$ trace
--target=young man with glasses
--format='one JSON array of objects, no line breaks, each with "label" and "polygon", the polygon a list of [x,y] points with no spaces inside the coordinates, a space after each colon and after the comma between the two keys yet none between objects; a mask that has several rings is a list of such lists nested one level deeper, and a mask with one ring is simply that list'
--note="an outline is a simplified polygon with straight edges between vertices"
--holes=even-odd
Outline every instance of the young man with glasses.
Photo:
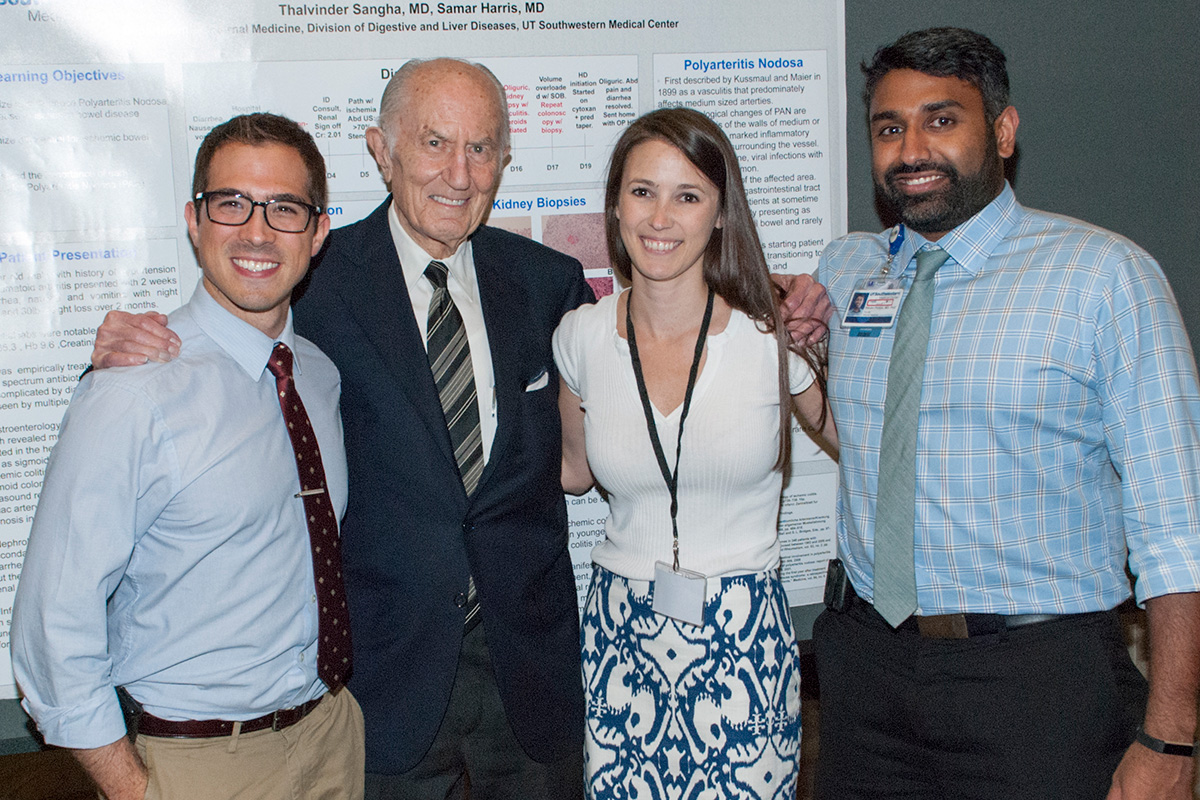
[{"label": "young man with glasses", "polygon": [[185,347],[178,360],[88,374],[75,393],[50,460],[15,602],[12,633],[14,666],[27,709],[50,744],[71,748],[108,798],[361,798],[363,790],[362,712],[344,685],[352,665],[337,527],[347,500],[347,473],[338,406],[340,379],[336,368],[314,345],[292,333],[290,295],[329,232],[324,161],[310,136],[285,117],[254,113],[215,127],[200,147],[186,220],[203,277],[191,300],[169,318]]}]

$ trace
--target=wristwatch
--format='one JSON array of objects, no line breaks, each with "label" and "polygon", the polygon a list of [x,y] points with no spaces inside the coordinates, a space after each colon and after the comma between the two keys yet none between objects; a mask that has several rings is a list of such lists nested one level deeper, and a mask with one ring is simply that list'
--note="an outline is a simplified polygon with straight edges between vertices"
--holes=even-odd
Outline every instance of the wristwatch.
[{"label": "wristwatch", "polygon": [[1197,750],[1197,744],[1183,744],[1168,742],[1149,735],[1143,727],[1139,727],[1136,734],[1136,740],[1145,747],[1162,754],[1186,757],[1190,758],[1194,756]]}]

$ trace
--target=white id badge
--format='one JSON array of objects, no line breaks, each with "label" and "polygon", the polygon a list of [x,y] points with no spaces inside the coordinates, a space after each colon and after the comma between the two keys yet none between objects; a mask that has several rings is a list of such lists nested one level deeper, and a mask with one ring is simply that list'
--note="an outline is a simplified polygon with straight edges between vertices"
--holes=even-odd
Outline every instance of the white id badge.
[{"label": "white id badge", "polygon": [[887,328],[893,325],[900,309],[903,291],[896,280],[885,278],[873,278],[862,281],[855,287],[842,321],[843,327],[864,327]]},{"label": "white id badge", "polygon": [[842,326],[848,330],[851,336],[878,336],[881,330],[892,327],[898,315],[904,293],[896,280],[880,277],[865,280],[856,285],[842,321]]},{"label": "white id badge", "polygon": [[676,573],[669,564],[659,561],[656,565],[652,607],[655,612],[695,626],[702,626],[704,618],[704,606],[706,598],[706,578],[703,574],[682,569]]}]

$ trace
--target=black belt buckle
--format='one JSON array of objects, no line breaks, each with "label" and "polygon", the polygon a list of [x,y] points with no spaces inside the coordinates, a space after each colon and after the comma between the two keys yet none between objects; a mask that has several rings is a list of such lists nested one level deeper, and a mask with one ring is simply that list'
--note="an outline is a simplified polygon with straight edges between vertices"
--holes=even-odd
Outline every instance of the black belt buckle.
[{"label": "black belt buckle", "polygon": [[277,732],[300,722],[320,704],[324,695],[291,708],[276,710],[271,716],[270,730]]}]

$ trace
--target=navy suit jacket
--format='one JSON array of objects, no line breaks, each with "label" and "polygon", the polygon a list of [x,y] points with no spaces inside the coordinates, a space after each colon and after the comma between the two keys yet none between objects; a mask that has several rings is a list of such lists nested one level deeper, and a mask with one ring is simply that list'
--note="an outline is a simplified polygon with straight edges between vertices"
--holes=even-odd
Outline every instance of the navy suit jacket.
[{"label": "navy suit jacket", "polygon": [[530,757],[547,762],[583,745],[583,713],[576,592],[568,545],[566,510],[560,482],[561,444],[557,398],[559,382],[551,352],[551,335],[565,312],[594,299],[577,261],[525,238],[483,226],[472,237],[478,284],[494,369],[498,427],[488,461],[475,493],[468,498],[461,482],[441,407],[388,224],[390,197],[364,221],[335,231],[294,306],[296,330],[317,344],[337,365],[342,375],[342,407],[351,491],[342,531],[344,566],[354,644],[354,670],[350,685],[366,716],[367,771],[392,774],[413,768],[431,744],[448,704],[465,622],[460,596],[473,573],[481,601],[483,623],[500,693],[511,728]]}]

